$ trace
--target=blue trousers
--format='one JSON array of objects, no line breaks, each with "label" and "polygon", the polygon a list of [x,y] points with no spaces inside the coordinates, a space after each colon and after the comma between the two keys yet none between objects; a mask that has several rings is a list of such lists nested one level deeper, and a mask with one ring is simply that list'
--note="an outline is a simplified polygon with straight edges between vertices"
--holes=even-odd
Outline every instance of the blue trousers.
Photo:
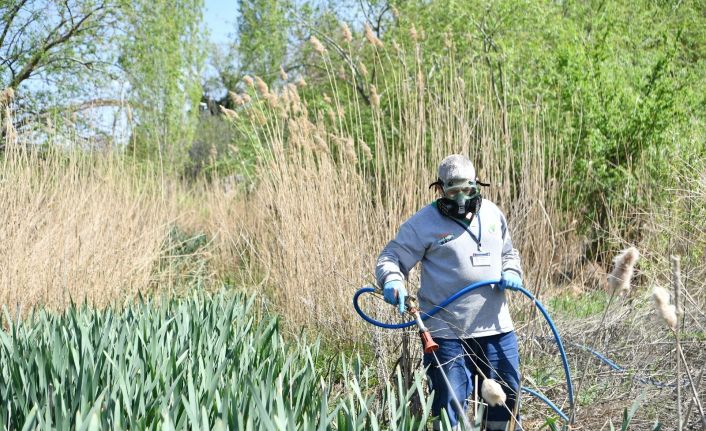
[{"label": "blue trousers", "polygon": [[[498,381],[507,395],[505,406],[488,407],[486,418],[486,430],[505,429],[503,425],[509,421],[516,402],[520,379],[519,354],[516,334],[512,331],[506,333],[484,337],[461,339],[434,339],[440,347],[435,353],[449,381],[454,393],[464,412],[467,410],[467,399],[473,394],[473,378],[480,368],[482,374]],[[430,390],[435,392],[432,407],[432,415],[440,416],[441,409],[445,409],[453,427],[459,423],[459,413],[455,407],[452,394],[440,371],[434,354],[424,354],[423,361],[429,378]],[[481,385],[483,380],[480,375],[478,380]]]}]

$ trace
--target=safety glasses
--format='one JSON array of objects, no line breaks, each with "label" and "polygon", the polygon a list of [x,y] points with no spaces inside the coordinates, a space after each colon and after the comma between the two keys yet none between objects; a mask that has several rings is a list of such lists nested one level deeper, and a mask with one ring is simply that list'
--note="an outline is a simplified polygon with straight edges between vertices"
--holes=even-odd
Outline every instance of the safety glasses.
[{"label": "safety glasses", "polygon": [[478,193],[478,189],[477,185],[473,183],[466,182],[464,183],[444,188],[444,194],[449,198],[454,198],[460,193],[466,196],[470,196],[474,195]]}]

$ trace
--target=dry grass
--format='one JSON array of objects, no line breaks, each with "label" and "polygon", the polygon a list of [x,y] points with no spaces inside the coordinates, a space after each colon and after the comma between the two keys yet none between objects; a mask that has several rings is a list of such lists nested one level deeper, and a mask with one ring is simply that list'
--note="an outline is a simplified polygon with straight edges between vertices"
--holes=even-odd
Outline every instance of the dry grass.
[{"label": "dry grass", "polygon": [[86,300],[100,307],[114,300],[132,296],[149,288],[169,223],[168,206],[157,191],[155,178],[141,173],[128,162],[109,156],[91,157],[66,153],[60,150],[43,152],[32,151],[14,141],[8,147],[1,162],[0,183],[0,244],[0,303],[21,314],[40,304],[59,310],[71,301],[80,302]]}]

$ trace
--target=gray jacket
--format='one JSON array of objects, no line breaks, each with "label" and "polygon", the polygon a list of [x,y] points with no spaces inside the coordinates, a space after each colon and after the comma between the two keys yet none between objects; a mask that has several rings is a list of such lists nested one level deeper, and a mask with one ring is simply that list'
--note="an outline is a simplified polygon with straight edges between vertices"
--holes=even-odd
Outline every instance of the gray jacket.
[{"label": "gray jacket", "polygon": [[[406,280],[410,270],[421,260],[421,286],[417,294],[421,310],[428,310],[468,285],[479,281],[500,279],[502,271],[514,271],[522,277],[519,253],[513,248],[510,234],[504,214],[494,203],[484,199],[479,212],[467,228],[462,221],[456,221],[441,214],[434,203],[424,207],[401,225],[397,235],[382,251],[377,261],[376,276],[378,284],[382,287],[387,280]],[[499,291],[496,286],[486,286],[461,297],[425,322],[434,337],[445,338],[463,338],[487,336],[514,330],[504,292]]]}]

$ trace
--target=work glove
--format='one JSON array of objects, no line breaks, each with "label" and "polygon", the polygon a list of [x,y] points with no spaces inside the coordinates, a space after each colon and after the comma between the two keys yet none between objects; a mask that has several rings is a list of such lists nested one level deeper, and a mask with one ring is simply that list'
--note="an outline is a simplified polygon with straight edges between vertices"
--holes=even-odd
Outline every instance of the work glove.
[{"label": "work glove", "polygon": [[383,289],[383,295],[386,302],[393,305],[398,305],[400,314],[403,314],[406,310],[405,300],[407,296],[407,292],[402,281],[403,280],[391,280],[386,282],[385,283]]},{"label": "work glove", "polygon": [[504,271],[502,274],[501,279],[498,285],[500,291],[502,291],[506,288],[513,290],[517,290],[523,287],[523,283],[521,278],[516,272],[512,271]]}]

